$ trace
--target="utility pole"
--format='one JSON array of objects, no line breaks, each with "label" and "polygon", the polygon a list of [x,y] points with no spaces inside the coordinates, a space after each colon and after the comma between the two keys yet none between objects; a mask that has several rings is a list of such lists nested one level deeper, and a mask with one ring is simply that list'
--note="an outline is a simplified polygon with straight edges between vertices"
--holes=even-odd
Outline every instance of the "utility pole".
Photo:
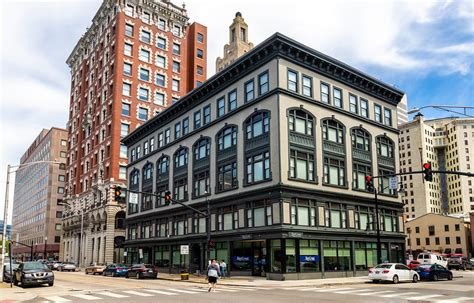
[{"label": "utility pole", "polygon": [[206,190],[206,204],[207,208],[206,225],[206,238],[207,242],[206,247],[206,259],[204,263],[207,270],[207,263],[210,259],[211,247],[210,249],[211,233],[211,217],[210,206],[210,202],[208,198],[208,194]]}]

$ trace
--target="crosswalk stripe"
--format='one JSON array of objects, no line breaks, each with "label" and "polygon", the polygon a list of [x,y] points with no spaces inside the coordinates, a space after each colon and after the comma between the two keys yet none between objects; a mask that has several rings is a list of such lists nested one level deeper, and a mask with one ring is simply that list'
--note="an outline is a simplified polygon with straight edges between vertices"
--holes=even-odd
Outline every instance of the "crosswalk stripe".
[{"label": "crosswalk stripe", "polygon": [[237,292],[240,290],[235,289],[223,288],[216,288],[216,291],[229,292]]},{"label": "crosswalk stripe", "polygon": [[179,289],[167,289],[167,290],[175,292],[186,293],[191,294],[195,294],[198,292],[185,290]]},{"label": "crosswalk stripe", "polygon": [[383,297],[388,298],[401,297],[399,296],[413,295],[420,294],[417,292],[406,292],[404,293],[400,293],[385,295],[380,296]]},{"label": "crosswalk stripe", "polygon": [[228,289],[247,290],[246,291],[264,290],[267,288],[246,287],[244,286],[233,287],[231,286],[226,286],[222,285],[222,287],[224,287]]},{"label": "crosswalk stripe", "polygon": [[134,291],[123,291],[124,293],[140,296],[146,297],[153,296],[153,295],[145,293]]},{"label": "crosswalk stripe", "polygon": [[50,301],[57,302],[68,302],[72,300],[67,299],[57,296],[52,296],[50,297],[46,297],[44,298]]},{"label": "crosswalk stripe", "polygon": [[458,298],[453,298],[445,300],[435,301],[438,303],[454,303],[466,301],[470,300],[474,301],[474,297],[456,297]]},{"label": "crosswalk stripe", "polygon": [[128,296],[119,294],[108,292],[101,292],[100,295],[104,295],[110,297],[117,298],[121,298],[130,297]]},{"label": "crosswalk stripe", "polygon": [[349,294],[359,292],[363,292],[372,291],[369,289],[354,289],[356,290],[352,290],[338,291],[334,292],[340,294],[344,294],[348,293]]},{"label": "crosswalk stripe", "polygon": [[436,294],[432,294],[434,295],[424,295],[415,297],[405,298],[410,301],[417,300],[422,300],[429,299],[442,296],[443,295]]},{"label": "crosswalk stripe", "polygon": [[385,293],[392,293],[395,291],[375,291],[377,292],[373,292],[359,293],[355,293],[355,295],[366,296],[373,295],[377,295]]},{"label": "crosswalk stripe", "polygon": [[70,296],[72,296],[83,299],[88,300],[99,300],[102,298],[86,294],[70,294]]},{"label": "crosswalk stripe", "polygon": [[146,291],[155,293],[159,294],[168,295],[177,295],[176,293],[168,292],[159,290],[151,289],[143,289]]},{"label": "crosswalk stripe", "polygon": [[[331,292],[335,291],[350,290],[354,288],[323,288],[321,289],[314,289],[315,292]],[[305,290],[307,291],[311,290],[309,289]]]},{"label": "crosswalk stripe", "polygon": [[202,288],[193,288],[189,290],[193,291],[204,292],[208,292],[208,288],[204,289]]}]

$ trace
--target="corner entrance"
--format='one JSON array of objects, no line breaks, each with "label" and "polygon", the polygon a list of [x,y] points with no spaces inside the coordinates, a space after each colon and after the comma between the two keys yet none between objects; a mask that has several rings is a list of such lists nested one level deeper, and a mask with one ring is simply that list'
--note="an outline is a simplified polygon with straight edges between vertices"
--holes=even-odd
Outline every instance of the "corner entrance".
[{"label": "corner entrance", "polygon": [[231,255],[232,271],[250,275],[255,276],[266,276],[266,242],[263,240],[259,240],[257,241],[237,241],[233,242],[233,247]]}]

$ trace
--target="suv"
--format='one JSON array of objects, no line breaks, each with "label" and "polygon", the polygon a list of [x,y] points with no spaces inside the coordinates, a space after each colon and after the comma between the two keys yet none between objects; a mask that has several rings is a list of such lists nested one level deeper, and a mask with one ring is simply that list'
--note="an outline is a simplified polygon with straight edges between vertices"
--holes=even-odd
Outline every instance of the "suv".
[{"label": "suv", "polygon": [[20,281],[22,287],[27,287],[25,286],[32,285],[47,284],[52,287],[54,283],[54,273],[45,264],[38,262],[24,262],[18,266],[18,268],[14,270],[13,277],[13,284],[17,286]]},{"label": "suv", "polygon": [[428,264],[438,264],[444,267],[447,267],[447,260],[441,256],[433,253],[420,253],[417,257],[417,261],[420,262],[421,265]]},{"label": "suv", "polygon": [[448,269],[455,269],[457,270],[462,269],[464,270],[473,268],[473,265],[468,261],[466,257],[456,256],[455,256],[448,259]]}]

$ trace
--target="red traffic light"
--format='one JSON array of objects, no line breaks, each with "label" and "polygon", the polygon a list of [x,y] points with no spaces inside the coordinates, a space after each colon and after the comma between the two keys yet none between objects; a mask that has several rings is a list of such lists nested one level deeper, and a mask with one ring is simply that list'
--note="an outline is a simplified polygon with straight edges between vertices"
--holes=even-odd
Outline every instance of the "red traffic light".
[{"label": "red traffic light", "polygon": [[367,182],[371,182],[372,180],[372,178],[369,174],[368,176],[367,174],[366,179]]},{"label": "red traffic light", "polygon": [[431,164],[429,163],[424,163],[423,166],[423,168],[427,170],[431,169]]}]

